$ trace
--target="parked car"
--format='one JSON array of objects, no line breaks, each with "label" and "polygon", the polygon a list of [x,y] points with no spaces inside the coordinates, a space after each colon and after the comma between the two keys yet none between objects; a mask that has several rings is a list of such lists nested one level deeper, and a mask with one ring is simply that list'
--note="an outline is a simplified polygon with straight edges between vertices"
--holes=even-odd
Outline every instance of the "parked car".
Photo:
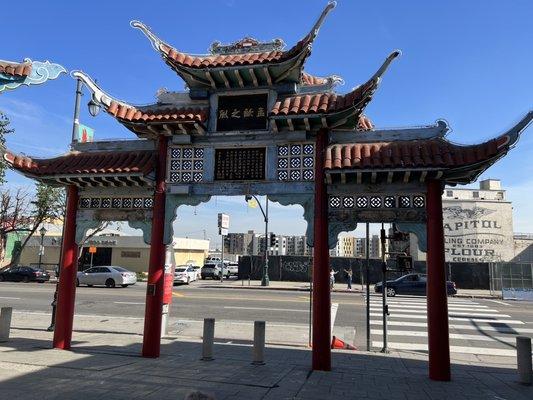
[{"label": "parked car", "polygon": [[236,262],[229,262],[227,265],[228,271],[229,269],[230,276],[238,276],[238,263]]},{"label": "parked car", "polygon": [[[414,273],[402,276],[394,280],[387,281],[387,297],[393,297],[397,294],[414,295],[426,296],[427,276],[424,274],[418,274]],[[447,281],[447,295],[453,295],[457,294],[455,282]],[[374,288],[376,293],[382,293],[382,283],[378,282]]]},{"label": "parked car", "polygon": [[50,280],[50,275],[45,269],[37,267],[21,266],[13,266],[15,267],[10,267],[0,270],[0,281],[25,282],[36,282],[43,283]]},{"label": "parked car", "polygon": [[193,266],[187,265],[181,265],[175,267],[174,274],[174,284],[179,283],[184,283],[188,284],[193,281],[197,281],[197,273]]},{"label": "parked car", "polygon": [[124,287],[135,284],[137,280],[136,272],[132,272],[124,268],[117,266],[99,266],[97,267],[93,267],[79,273],[78,271],[76,283],[77,286],[86,285],[90,287],[94,285],[104,285],[111,288],[117,285]]},{"label": "parked car", "polygon": [[220,262],[221,263],[207,263],[202,267],[201,272],[201,278],[204,279],[209,278],[216,279],[220,279],[221,272],[227,280],[230,276],[230,271],[226,265]]},{"label": "parked car", "polygon": [[201,278],[201,267],[199,266],[190,264],[189,266],[193,268],[195,272],[196,276],[196,279],[194,280],[197,280]]}]

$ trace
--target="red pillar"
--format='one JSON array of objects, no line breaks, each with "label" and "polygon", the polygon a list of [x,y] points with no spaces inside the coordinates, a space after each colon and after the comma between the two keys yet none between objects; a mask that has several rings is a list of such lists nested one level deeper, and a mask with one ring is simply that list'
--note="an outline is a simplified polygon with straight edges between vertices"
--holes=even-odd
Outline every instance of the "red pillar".
[{"label": "red pillar", "polygon": [[319,130],[316,143],[315,181],[314,225],[313,274],[313,318],[312,363],[313,370],[331,371],[331,334],[330,330],[331,310],[329,263],[328,226],[328,202],[324,166],[325,152],[328,140],[328,130]]},{"label": "red pillar", "polygon": [[429,376],[431,380],[447,381],[451,379],[448,317],[444,240],[442,205],[442,184],[440,180],[429,180],[427,184],[427,314],[429,357]]},{"label": "red pillar", "polygon": [[67,188],[67,199],[64,232],[62,243],[62,257],[60,261],[60,271],[55,325],[53,341],[53,347],[60,349],[70,349],[71,345],[72,332],[74,313],[77,270],[78,247],[75,241],[76,231],[76,215],[79,197],[77,187],[72,185]]},{"label": "red pillar", "polygon": [[156,167],[156,182],[152,220],[150,256],[149,264],[143,340],[142,356],[154,358],[159,357],[160,353],[160,346],[164,281],[165,247],[163,240],[165,221],[165,202],[166,198],[165,191],[166,166],[167,156],[168,142],[166,137],[160,136],[158,140],[158,161]]}]

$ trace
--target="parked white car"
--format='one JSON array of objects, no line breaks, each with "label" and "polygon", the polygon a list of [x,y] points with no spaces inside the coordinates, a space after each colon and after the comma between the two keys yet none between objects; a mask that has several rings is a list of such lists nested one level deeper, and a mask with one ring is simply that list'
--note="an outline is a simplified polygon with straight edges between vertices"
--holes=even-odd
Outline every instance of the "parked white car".
[{"label": "parked white car", "polygon": [[130,285],[134,285],[137,281],[136,273],[118,266],[100,266],[96,267],[93,267],[77,273],[76,286],[85,285],[89,286],[104,285],[111,288],[119,285],[123,287],[126,287]]},{"label": "parked white car", "polygon": [[179,283],[184,283],[188,284],[193,281],[197,281],[197,271],[193,266],[189,265],[181,265],[175,267],[174,274],[174,284]]},{"label": "parked white car", "polygon": [[229,262],[227,265],[227,267],[231,276],[238,276],[238,265],[240,265],[236,262]]}]

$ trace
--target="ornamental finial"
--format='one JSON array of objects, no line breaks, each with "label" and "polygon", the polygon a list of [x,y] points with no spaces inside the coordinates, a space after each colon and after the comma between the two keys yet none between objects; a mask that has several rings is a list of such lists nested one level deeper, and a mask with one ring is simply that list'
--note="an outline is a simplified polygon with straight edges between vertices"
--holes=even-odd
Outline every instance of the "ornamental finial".
[{"label": "ornamental finial", "polygon": [[130,22],[130,26],[141,31],[150,41],[153,48],[157,51],[162,51],[161,46],[164,45],[171,47],[157,36],[153,32],[149,27],[140,21],[132,20]]}]

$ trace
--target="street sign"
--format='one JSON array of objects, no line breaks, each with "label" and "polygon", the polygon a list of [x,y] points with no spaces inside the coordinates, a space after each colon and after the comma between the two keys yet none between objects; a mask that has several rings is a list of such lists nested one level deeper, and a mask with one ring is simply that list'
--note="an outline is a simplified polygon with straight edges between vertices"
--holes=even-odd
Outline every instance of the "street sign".
[{"label": "street sign", "polygon": [[89,253],[91,254],[95,254],[97,252],[97,248],[94,246],[90,246],[89,249]]},{"label": "street sign", "polygon": [[229,229],[229,215],[223,213],[219,213],[218,216],[218,227],[221,228],[225,229]]},{"label": "street sign", "polygon": [[224,236],[228,235],[228,229],[226,228],[219,228],[219,235],[223,235]]}]

